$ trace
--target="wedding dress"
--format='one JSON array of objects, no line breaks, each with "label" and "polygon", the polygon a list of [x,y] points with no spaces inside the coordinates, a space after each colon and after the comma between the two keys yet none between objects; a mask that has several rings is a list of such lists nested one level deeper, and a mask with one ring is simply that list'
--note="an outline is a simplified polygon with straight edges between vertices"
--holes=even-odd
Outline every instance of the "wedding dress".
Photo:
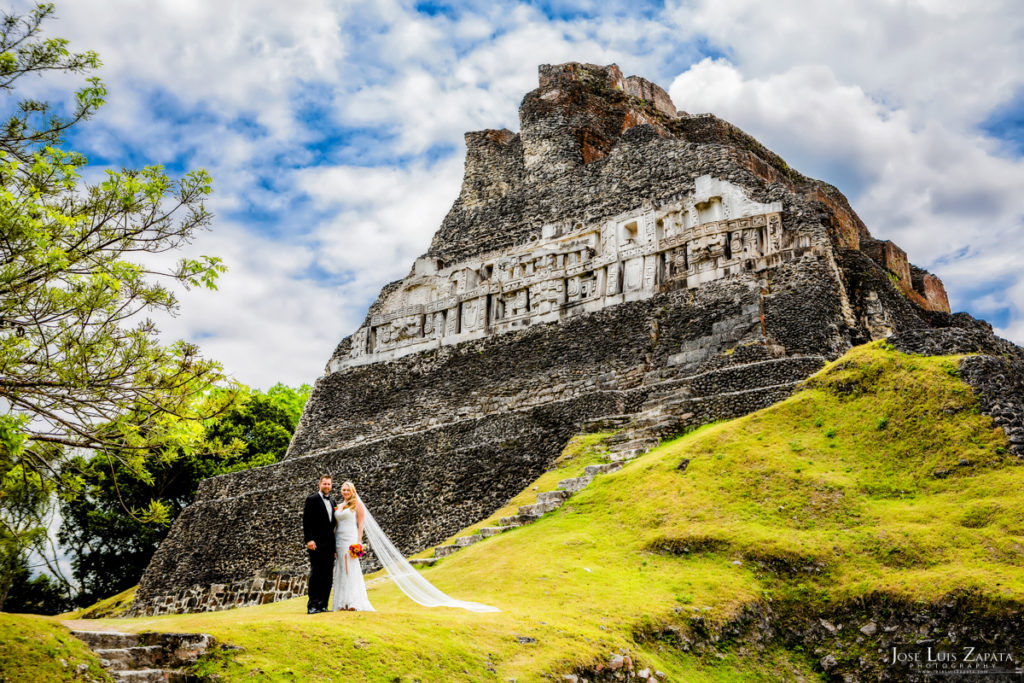
[{"label": "wedding dress", "polygon": [[[409,598],[421,605],[429,607],[456,607],[475,612],[500,612],[498,608],[479,603],[455,599],[447,595],[428,582],[407,560],[385,534],[368,510],[364,508],[364,530],[370,547],[392,580]],[[347,604],[359,610],[374,611],[368,599],[358,560],[348,557],[348,568],[346,574],[343,553],[347,556],[349,545],[358,542],[355,513],[351,508],[336,512],[337,525],[336,544],[338,556],[335,569],[335,610],[341,609]],[[339,602],[339,594],[349,603]]]},{"label": "wedding dress", "polygon": [[346,508],[335,513],[336,524],[335,539],[337,557],[335,561],[332,610],[337,611],[352,608],[358,611],[375,611],[368,598],[364,580],[362,574],[360,560],[349,555],[349,546],[359,542],[355,509]]}]

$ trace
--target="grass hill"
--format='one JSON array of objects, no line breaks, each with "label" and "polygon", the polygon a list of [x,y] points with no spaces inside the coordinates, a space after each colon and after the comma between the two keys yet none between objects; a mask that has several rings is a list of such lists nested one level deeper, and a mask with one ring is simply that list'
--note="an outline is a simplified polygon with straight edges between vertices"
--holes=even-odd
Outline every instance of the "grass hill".
[{"label": "grass hill", "polygon": [[[672,681],[760,680],[768,676],[812,680],[852,674],[866,680],[913,676],[889,663],[890,647],[927,639],[937,648],[984,638],[1004,649],[1023,646],[1024,558],[1024,468],[1008,453],[1004,434],[979,410],[971,389],[958,378],[958,357],[910,357],[878,342],[854,349],[816,374],[790,399],[743,418],[708,426],[665,444],[614,473],[602,476],[539,521],[469,546],[423,571],[430,581],[453,596],[498,605],[500,614],[419,608],[385,580],[371,582],[370,598],[379,612],[305,615],[303,599],[224,612],[106,621],[115,630],[203,631],[244,650],[224,653],[203,663],[204,671],[230,680],[507,681],[562,680],[567,673],[594,680],[624,674],[609,668],[613,655],[628,654],[634,670],[662,671]],[[524,493],[548,489],[601,457],[601,434],[575,439],[559,464]]]}]

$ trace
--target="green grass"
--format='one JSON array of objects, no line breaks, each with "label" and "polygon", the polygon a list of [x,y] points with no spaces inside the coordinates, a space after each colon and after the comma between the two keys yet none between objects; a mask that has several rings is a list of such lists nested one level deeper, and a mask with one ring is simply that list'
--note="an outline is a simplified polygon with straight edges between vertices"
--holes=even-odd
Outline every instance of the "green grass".
[{"label": "green grass", "polygon": [[[1006,453],[1005,436],[978,410],[972,391],[958,379],[957,358],[906,356],[877,343],[855,349],[814,376],[802,391],[770,408],[739,419],[708,426],[659,447],[613,474],[599,477],[559,509],[537,522],[467,547],[422,573],[454,597],[498,605],[501,614],[473,614],[458,610],[419,608],[387,581],[372,583],[369,594],[379,612],[304,615],[304,599],[226,612],[111,621],[114,628],[209,632],[246,650],[206,666],[233,680],[424,680],[538,681],[605,661],[610,654],[627,648],[639,666],[665,671],[672,680],[763,680],[767,675],[817,679],[812,655],[770,647],[756,656],[743,656],[742,643],[721,645],[715,654],[687,652],[659,638],[668,628],[691,638],[698,620],[712,631],[755,604],[794,605],[809,615],[829,604],[875,595],[933,603],[952,592],[973,591],[989,605],[1020,605],[1024,595],[1024,508],[1018,503],[1024,472]],[[544,474],[498,517],[578,470],[601,455],[600,435],[574,441],[557,471]],[[522,645],[517,635],[537,640]]]},{"label": "green grass", "polygon": [[[615,432],[598,433],[577,435],[571,439],[551,469],[543,474],[529,486],[515,496],[502,507],[481,521],[462,530],[445,540],[445,544],[452,543],[456,537],[472,534],[485,527],[495,526],[501,518],[516,515],[520,506],[535,503],[537,493],[557,490],[559,480],[583,476],[586,466],[607,462],[609,452],[603,441]],[[433,546],[414,556],[416,557],[428,557],[433,555]]]},{"label": "green grass", "polygon": [[102,600],[88,607],[62,615],[63,619],[96,619],[121,617],[130,609],[138,587],[134,586],[120,593]]},{"label": "green grass", "polygon": [[[99,681],[112,680],[100,666],[98,659],[85,644],[73,637],[53,619],[28,615],[0,613],[0,682],[71,681],[88,679]],[[83,672],[78,670],[81,665]]]}]

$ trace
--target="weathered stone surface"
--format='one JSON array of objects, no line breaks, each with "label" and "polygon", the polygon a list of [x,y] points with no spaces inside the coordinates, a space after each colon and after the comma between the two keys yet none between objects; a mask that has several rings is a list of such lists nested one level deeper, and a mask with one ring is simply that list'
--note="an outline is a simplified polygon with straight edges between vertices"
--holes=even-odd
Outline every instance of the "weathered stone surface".
[{"label": "weathered stone surface", "polygon": [[[802,379],[854,344],[903,332],[950,326],[937,279],[910,265],[896,245],[879,247],[838,189],[800,175],[747,134],[714,116],[679,113],[663,89],[611,66],[570,64],[540,67],[540,87],[525,96],[520,110],[521,132],[488,130],[468,134],[463,189],[426,252],[403,280],[386,285],[358,330],[339,344],[314,390],[284,462],[203,481],[196,501],[180,516],[143,577],[135,602],[136,613],[221,609],[302,594],[307,574],[298,513],[321,472],[354,481],[385,530],[407,554],[430,547],[496,510],[554,462],[568,438],[584,425],[630,424],[641,431],[618,444],[625,457],[645,451],[649,439],[764,407],[789,395]],[[529,522],[528,515],[502,520],[502,525]]]},{"label": "weathered stone surface", "polygon": [[728,181],[702,176],[696,179],[694,193],[654,209],[644,207],[593,225],[546,225],[540,241],[444,266],[439,259],[418,258],[412,273],[377,302],[377,310],[330,362],[328,372],[381,361],[545,323],[557,322],[626,302],[649,298],[660,292],[699,285],[733,275],[757,275],[807,252],[810,240],[782,234],[780,202],[762,203],[749,200],[741,188]]},{"label": "weathered stone surface", "polygon": [[197,660],[217,644],[211,635],[200,633],[169,633],[147,632],[141,634],[116,632],[72,631],[71,635],[83,641],[100,657],[103,666],[116,681],[186,681],[196,679],[189,669]]}]

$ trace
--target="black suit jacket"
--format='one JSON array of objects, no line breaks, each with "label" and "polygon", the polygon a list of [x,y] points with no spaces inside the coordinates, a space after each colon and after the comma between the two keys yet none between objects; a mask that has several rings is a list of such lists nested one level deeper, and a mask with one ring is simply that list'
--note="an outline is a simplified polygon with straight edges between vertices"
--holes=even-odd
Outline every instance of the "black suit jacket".
[{"label": "black suit jacket", "polygon": [[333,552],[334,538],[334,504],[328,497],[327,499],[330,503],[331,511],[329,516],[319,492],[306,498],[303,513],[303,521],[304,543],[315,541],[318,550],[331,549]]}]

